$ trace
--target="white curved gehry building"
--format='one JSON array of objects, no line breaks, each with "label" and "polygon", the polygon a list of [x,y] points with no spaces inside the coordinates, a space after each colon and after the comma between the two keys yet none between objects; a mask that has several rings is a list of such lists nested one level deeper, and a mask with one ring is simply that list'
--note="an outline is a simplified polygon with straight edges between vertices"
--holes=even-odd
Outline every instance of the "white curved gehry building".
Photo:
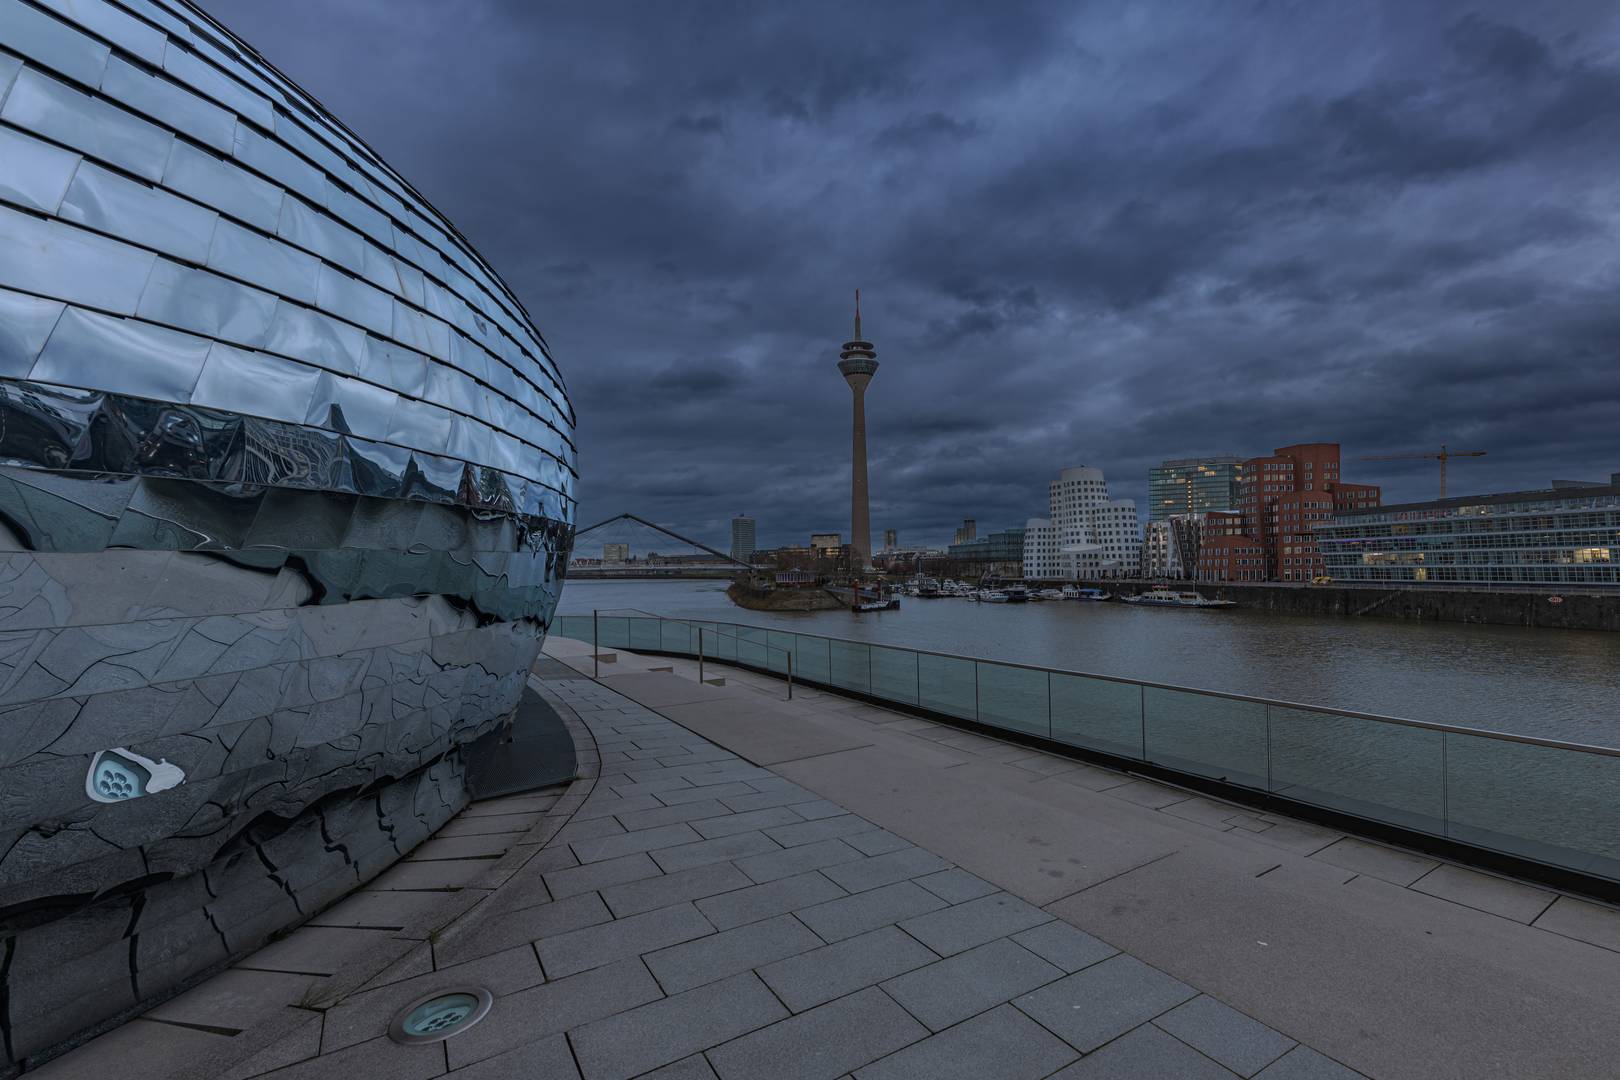
[{"label": "white curved gehry building", "polygon": [[1050,485],[1050,511],[1048,519],[1030,519],[1025,530],[1024,577],[1034,580],[1088,580],[1103,577],[1130,577],[1138,573],[1140,553],[1140,532],[1135,501],[1128,499],[1110,499],[1105,475],[1101,469],[1084,466],[1064,469]]}]

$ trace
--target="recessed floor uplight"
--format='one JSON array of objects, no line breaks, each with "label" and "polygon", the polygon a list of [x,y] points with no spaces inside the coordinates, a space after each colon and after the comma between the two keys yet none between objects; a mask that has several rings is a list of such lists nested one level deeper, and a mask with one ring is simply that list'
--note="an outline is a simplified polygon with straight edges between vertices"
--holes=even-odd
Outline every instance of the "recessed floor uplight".
[{"label": "recessed floor uplight", "polygon": [[436,991],[414,1001],[396,1013],[389,1027],[389,1036],[396,1042],[404,1044],[428,1043],[446,1039],[471,1027],[486,1015],[493,1003],[492,993],[482,988],[458,988]]}]

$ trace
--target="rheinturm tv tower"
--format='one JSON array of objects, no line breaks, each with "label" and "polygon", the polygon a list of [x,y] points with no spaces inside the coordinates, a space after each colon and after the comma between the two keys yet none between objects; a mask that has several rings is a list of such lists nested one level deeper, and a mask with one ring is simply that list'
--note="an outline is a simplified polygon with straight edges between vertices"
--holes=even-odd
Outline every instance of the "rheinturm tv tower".
[{"label": "rheinturm tv tower", "polygon": [[862,338],[859,290],[855,292],[854,339],[843,344],[838,367],[853,393],[853,434],[851,488],[851,524],[852,570],[857,573],[864,572],[871,564],[871,551],[864,400],[866,389],[878,367],[874,345]]}]

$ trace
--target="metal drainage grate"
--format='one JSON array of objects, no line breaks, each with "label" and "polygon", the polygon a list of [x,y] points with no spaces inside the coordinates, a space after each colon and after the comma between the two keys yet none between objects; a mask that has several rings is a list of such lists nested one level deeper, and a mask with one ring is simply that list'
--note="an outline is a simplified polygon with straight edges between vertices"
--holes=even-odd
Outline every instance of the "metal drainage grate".
[{"label": "metal drainage grate", "polygon": [[441,1041],[466,1030],[483,1018],[492,1006],[493,996],[488,990],[475,987],[436,991],[414,1001],[395,1014],[387,1033],[396,1043],[413,1044]]}]

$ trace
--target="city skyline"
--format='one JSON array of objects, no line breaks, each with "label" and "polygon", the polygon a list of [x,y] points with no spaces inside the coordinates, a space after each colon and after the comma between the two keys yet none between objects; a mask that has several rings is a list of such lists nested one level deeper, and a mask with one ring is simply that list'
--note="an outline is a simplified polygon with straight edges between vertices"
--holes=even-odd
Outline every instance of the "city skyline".
[{"label": "city skyline", "polygon": [[[1612,361],[1605,160],[1617,132],[1617,21],[1608,6],[1571,4],[1527,14],[1508,4],[1226,14],[1188,8],[1150,22],[1127,6],[1076,14],[1012,7],[927,18],[901,4],[861,13],[859,42],[849,42],[856,9],[737,11],[721,20],[677,8],[648,7],[632,36],[612,12],[545,12],[495,6],[251,4],[218,0],[208,5],[391,157],[504,271],[558,351],[578,358],[571,386],[581,415],[582,521],[629,509],[693,535],[722,539],[740,495],[760,522],[762,545],[847,525],[848,476],[846,391],[826,377],[849,311],[845,282],[861,281],[890,366],[868,401],[873,527],[940,544],[964,515],[1004,529],[1039,511],[1051,472],[1082,463],[1104,469],[1116,493],[1146,507],[1146,470],[1161,460],[1325,440],[1342,443],[1345,459],[1461,446],[1490,452],[1453,470],[1454,495],[1538,488],[1550,476],[1604,478],[1616,467],[1610,424],[1620,387]],[[1354,474],[1400,502],[1434,497],[1433,462],[1358,463]],[[698,43],[736,58],[722,77],[688,67]],[[401,84],[381,71],[404,65],[422,74]],[[317,10],[327,17],[317,40],[304,29]]]}]

